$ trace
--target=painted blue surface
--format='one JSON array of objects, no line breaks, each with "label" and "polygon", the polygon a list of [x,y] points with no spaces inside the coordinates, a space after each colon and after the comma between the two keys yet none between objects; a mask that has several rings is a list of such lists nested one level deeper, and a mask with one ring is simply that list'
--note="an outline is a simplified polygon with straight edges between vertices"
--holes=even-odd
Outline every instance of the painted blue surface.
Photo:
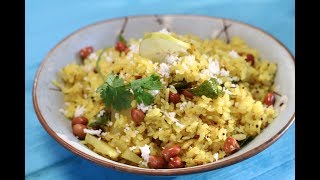
[{"label": "painted blue surface", "polygon": [[[155,14],[195,14],[222,17],[243,21],[263,29],[273,35],[286,45],[293,54],[295,54],[295,33],[294,29],[295,23],[295,9],[293,0],[213,0],[180,1],[166,0],[157,1],[147,0],[116,0],[112,1],[98,0],[57,0],[51,1],[33,0],[26,2],[26,78],[25,100],[26,122],[26,143],[25,147],[26,161],[25,173],[26,179],[53,179],[57,180],[66,179],[151,179],[150,177],[120,172],[102,167],[75,155],[62,147],[42,128],[34,112],[32,101],[32,85],[35,74],[42,60],[52,47],[67,35],[84,26],[101,20],[130,15]],[[194,175],[180,176],[175,179],[282,179],[294,179],[295,159],[295,125],[293,124],[290,128],[278,141],[261,153],[240,163],[213,171]]]}]

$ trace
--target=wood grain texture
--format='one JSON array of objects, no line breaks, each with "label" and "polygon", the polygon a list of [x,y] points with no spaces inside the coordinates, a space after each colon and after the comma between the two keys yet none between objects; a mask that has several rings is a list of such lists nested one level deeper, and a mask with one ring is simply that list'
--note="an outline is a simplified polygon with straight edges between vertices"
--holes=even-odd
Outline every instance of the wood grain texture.
[{"label": "wood grain texture", "polygon": [[[34,112],[31,94],[34,76],[42,60],[50,49],[63,38],[77,29],[94,22],[110,18],[129,15],[152,14],[196,14],[231,18],[249,23],[265,30],[273,35],[286,45],[293,54],[295,53],[294,44],[294,1],[290,0],[279,1],[275,0],[263,0],[259,1],[247,0],[232,1],[228,0],[221,1],[215,0],[189,1],[184,3],[166,0],[158,1],[141,0],[131,3],[127,0],[113,1],[96,1],[74,0],[64,1],[60,0],[50,1],[33,0],[26,2],[26,82],[25,96],[26,126],[25,132],[26,138],[25,152],[26,156],[26,166],[25,170],[26,179],[133,179],[156,179],[156,178],[114,171],[95,164],[73,154],[61,146],[50,137],[41,126]],[[261,153],[240,163],[218,170],[199,174],[176,177],[168,177],[164,179],[237,179],[294,179],[295,159],[295,124],[290,128],[278,141]]]}]

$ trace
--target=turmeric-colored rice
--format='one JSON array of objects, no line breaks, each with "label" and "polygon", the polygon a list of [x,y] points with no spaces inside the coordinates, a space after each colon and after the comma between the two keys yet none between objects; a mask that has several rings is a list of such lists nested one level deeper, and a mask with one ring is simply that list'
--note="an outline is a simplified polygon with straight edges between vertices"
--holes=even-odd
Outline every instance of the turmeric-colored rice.
[{"label": "turmeric-colored rice", "polygon": [[[256,136],[270,123],[274,120],[278,113],[273,106],[267,106],[263,104],[264,97],[272,88],[275,75],[277,68],[277,64],[261,59],[257,50],[249,47],[240,37],[233,37],[228,44],[218,39],[208,39],[204,40],[192,35],[179,35],[171,33],[177,38],[193,45],[186,55],[179,57],[181,62],[170,66],[170,78],[163,77],[159,72],[159,64],[139,56],[139,40],[132,39],[128,42],[129,50],[127,54],[116,51],[114,47],[96,51],[83,61],[83,64],[68,64],[58,73],[62,81],[54,81],[64,94],[65,104],[62,111],[67,118],[72,119],[79,109],[82,109],[82,114],[91,122],[94,118],[105,106],[96,90],[103,82],[102,78],[94,70],[98,57],[102,53],[100,65],[102,73],[106,75],[112,72],[119,75],[127,83],[131,82],[137,76],[147,77],[153,74],[158,74],[163,82],[163,88],[155,97],[154,103],[147,111],[143,122],[138,126],[132,121],[129,109],[118,112],[112,111],[111,121],[102,127],[102,135],[98,136],[98,141],[103,141],[106,146],[115,152],[112,157],[95,149],[94,145],[87,142],[87,138],[82,142],[105,157],[119,162],[140,167],[148,167],[147,163],[142,160],[140,147],[147,145],[150,149],[150,155],[160,155],[163,148],[176,144],[180,146],[182,150],[180,156],[186,167],[194,166],[214,162],[227,156],[222,147],[227,137],[234,137],[239,143],[250,136]],[[205,96],[195,96],[191,101],[181,94],[181,102],[176,104],[168,102],[169,91],[174,93],[178,90],[168,85],[173,81],[179,81],[183,80],[200,84],[211,77],[205,71],[210,63],[216,60],[219,62],[219,68],[229,72],[217,76],[224,86],[225,93],[216,99],[212,99]],[[253,54],[255,61],[253,65],[246,61],[244,54]],[[134,109],[137,105],[136,101],[132,101],[131,105]],[[173,115],[178,123],[172,120]]]}]

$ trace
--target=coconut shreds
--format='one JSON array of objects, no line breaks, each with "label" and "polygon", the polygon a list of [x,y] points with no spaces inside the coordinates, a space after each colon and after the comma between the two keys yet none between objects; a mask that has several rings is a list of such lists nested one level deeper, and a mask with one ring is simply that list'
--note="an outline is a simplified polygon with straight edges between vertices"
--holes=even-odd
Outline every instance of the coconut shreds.
[{"label": "coconut shreds", "polygon": [[219,62],[216,58],[213,62],[210,58],[209,61],[208,69],[209,71],[212,75],[216,75],[219,74],[220,70],[220,67]]},{"label": "coconut shreds", "polygon": [[83,132],[88,134],[100,136],[100,135],[102,131],[101,129],[97,130],[87,129],[86,128],[82,131],[85,131]]},{"label": "coconut shreds", "polygon": [[117,111],[115,114],[115,119],[119,119],[119,113]]},{"label": "coconut shreds", "polygon": [[103,132],[102,131],[101,136],[106,136],[109,132]]},{"label": "coconut shreds", "polygon": [[137,109],[139,109],[145,113],[147,111],[152,107],[151,105],[147,106],[146,106],[142,103],[137,105]]},{"label": "coconut shreds", "polygon": [[112,126],[113,124],[113,122],[109,121],[107,124],[107,126]]},{"label": "coconut shreds", "polygon": [[130,88],[129,90],[131,94],[134,94],[133,90]]},{"label": "coconut shreds", "polygon": [[229,52],[229,54],[232,58],[236,58],[240,57],[236,51],[233,50]]},{"label": "coconut shreds", "polygon": [[222,84],[223,82],[220,78],[214,77],[219,84]]},{"label": "coconut shreds", "polygon": [[116,147],[116,150],[119,154],[123,153],[118,149],[120,148]]},{"label": "coconut shreds", "polygon": [[97,57],[96,53],[91,53],[88,57],[88,59],[93,60],[97,60],[98,59],[98,55]]},{"label": "coconut shreds", "polygon": [[105,62],[106,61],[108,63],[112,62],[113,61],[112,56],[112,52],[106,53],[107,52],[103,52],[103,54],[101,56],[102,60],[103,58]]},{"label": "coconut shreds", "polygon": [[169,68],[170,68],[167,64],[163,63],[161,63],[159,69],[158,73],[163,77],[169,78],[170,76],[170,72]]},{"label": "coconut shreds", "polygon": [[144,161],[142,162],[146,165],[148,163],[150,154],[150,149],[148,148],[150,148],[146,143],[144,146],[140,147],[139,148],[141,152],[141,157],[142,157]]},{"label": "coconut shreds", "polygon": [[176,70],[175,73],[178,74],[182,74],[184,73],[179,70]]},{"label": "coconut shreds", "polygon": [[231,88],[235,88],[236,86],[236,84],[231,84],[230,86]]},{"label": "coconut shreds", "polygon": [[125,127],[124,132],[131,130],[131,127],[130,129],[129,124],[125,124]]},{"label": "coconut shreds", "polygon": [[139,44],[137,43],[133,43],[131,44],[130,44],[129,48],[131,52],[136,53],[140,52],[139,51]]},{"label": "coconut shreds", "polygon": [[171,89],[175,89],[175,86],[171,85],[169,85],[170,90]]},{"label": "coconut shreds", "polygon": [[160,91],[158,90],[148,90],[150,91],[148,92],[154,96],[160,93]]},{"label": "coconut shreds", "polygon": [[167,84],[166,83],[166,81],[165,80],[161,78],[160,80],[163,85]]},{"label": "coconut shreds", "polygon": [[105,111],[106,110],[102,110],[98,113],[97,117],[102,117],[104,115]]},{"label": "coconut shreds", "polygon": [[171,33],[165,28],[159,31],[158,32],[169,35],[171,35]]},{"label": "coconut shreds", "polygon": [[154,63],[153,66],[153,67],[157,72],[158,68],[158,63]]},{"label": "coconut shreds", "polygon": [[164,114],[170,118],[175,124],[177,126],[181,128],[182,129],[186,126],[182,124],[178,121],[179,120],[175,118],[176,112],[164,112]]},{"label": "coconut shreds", "polygon": [[76,108],[75,112],[74,113],[74,117],[76,117],[80,116],[84,114],[86,110],[84,105],[80,106],[78,105]]},{"label": "coconut shreds", "polygon": [[228,77],[229,75],[229,71],[225,70],[226,69],[221,69],[220,74],[221,76]]},{"label": "coconut shreds", "polygon": [[123,79],[127,78],[126,77],[125,74],[121,74],[123,73],[119,74],[119,77]]},{"label": "coconut shreds", "polygon": [[230,92],[231,91],[224,87],[222,88],[223,92],[224,92],[229,95],[233,94]]},{"label": "coconut shreds", "polygon": [[217,160],[218,162],[218,153],[215,153],[213,156],[216,162]]},{"label": "coconut shreds", "polygon": [[175,54],[169,54],[165,56],[165,61],[169,64],[171,65],[176,63],[178,60],[178,56]]},{"label": "coconut shreds", "polygon": [[195,60],[195,56],[193,55],[188,55],[186,56],[185,57],[185,58],[188,64],[193,65],[193,63]]},{"label": "coconut shreds", "polygon": [[127,53],[126,58],[127,60],[131,60],[133,58],[133,54],[134,53],[131,52]]},{"label": "coconut shreds", "polygon": [[182,104],[181,102],[180,109],[180,110],[184,110],[187,105],[187,102],[183,102]]},{"label": "coconut shreds", "polygon": [[138,147],[134,146],[133,146],[128,148],[130,149],[128,150],[132,151],[136,149]]},{"label": "coconut shreds", "polygon": [[201,71],[200,73],[203,75],[211,77],[216,77],[216,74],[217,76],[220,72],[220,67],[219,62],[216,58],[213,62],[211,57],[208,61],[209,65],[208,63],[208,68]]}]

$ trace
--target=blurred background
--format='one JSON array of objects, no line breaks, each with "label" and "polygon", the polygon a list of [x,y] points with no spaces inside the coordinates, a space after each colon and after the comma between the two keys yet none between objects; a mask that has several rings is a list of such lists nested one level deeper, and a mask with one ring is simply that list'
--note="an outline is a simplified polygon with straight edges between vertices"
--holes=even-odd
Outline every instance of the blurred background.
[{"label": "blurred background", "polygon": [[[26,110],[25,143],[25,173],[26,179],[53,179],[57,180],[64,179],[155,179],[158,178],[126,173],[108,169],[77,156],[64,148],[53,139],[42,127],[35,114],[32,102],[32,92],[33,80],[40,63],[51,49],[66,36],[80,28],[98,21],[119,17],[134,15],[167,14],[193,14],[228,18],[248,23],[264,30],[276,37],[295,55],[295,7],[294,0],[196,0],[177,1],[171,0],[97,0],[57,0],[51,1],[34,0],[26,2],[26,76],[25,103]],[[163,177],[162,179],[252,179],[295,179],[295,122],[289,129],[278,141],[262,152],[255,156],[234,165],[213,171],[198,174],[175,177]]]}]

